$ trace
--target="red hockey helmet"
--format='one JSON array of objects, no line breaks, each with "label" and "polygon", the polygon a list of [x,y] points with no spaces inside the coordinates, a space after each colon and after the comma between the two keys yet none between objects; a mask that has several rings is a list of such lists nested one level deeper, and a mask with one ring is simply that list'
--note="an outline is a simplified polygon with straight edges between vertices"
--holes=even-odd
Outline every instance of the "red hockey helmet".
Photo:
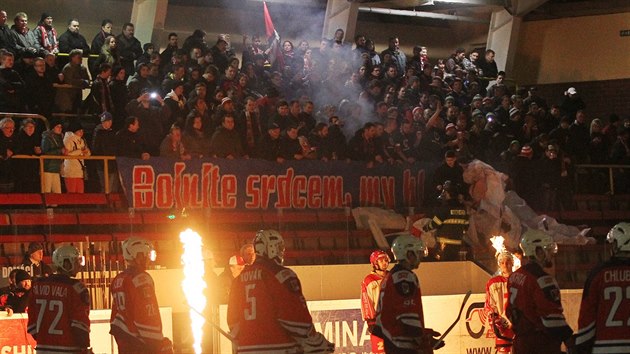
[{"label": "red hockey helmet", "polygon": [[370,262],[371,264],[375,269],[378,268],[377,260],[381,258],[384,257],[388,260],[389,263],[390,259],[389,255],[385,252],[381,250],[377,250],[373,252],[372,252],[370,256]]}]

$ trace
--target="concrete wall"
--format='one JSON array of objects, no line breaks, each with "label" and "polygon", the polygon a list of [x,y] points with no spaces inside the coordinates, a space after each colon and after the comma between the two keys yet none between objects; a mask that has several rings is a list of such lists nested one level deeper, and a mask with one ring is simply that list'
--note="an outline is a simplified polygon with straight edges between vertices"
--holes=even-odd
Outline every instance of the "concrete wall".
[{"label": "concrete wall", "polygon": [[515,69],[513,76],[517,82],[545,84],[566,82],[570,83],[621,79],[630,78],[630,37],[620,37],[620,30],[628,29],[630,13],[608,15],[580,17],[522,23]]}]

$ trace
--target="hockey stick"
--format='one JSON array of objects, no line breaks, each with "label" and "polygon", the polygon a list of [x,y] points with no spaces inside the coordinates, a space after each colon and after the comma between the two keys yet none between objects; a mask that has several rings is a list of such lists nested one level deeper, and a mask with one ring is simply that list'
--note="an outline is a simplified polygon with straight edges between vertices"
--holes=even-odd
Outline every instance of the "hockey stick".
[{"label": "hockey stick", "polygon": [[459,321],[461,317],[464,308],[472,292],[470,289],[466,294],[463,300],[457,317],[455,320],[441,336],[434,345],[432,349],[437,349],[443,342],[443,340],[455,326]]}]

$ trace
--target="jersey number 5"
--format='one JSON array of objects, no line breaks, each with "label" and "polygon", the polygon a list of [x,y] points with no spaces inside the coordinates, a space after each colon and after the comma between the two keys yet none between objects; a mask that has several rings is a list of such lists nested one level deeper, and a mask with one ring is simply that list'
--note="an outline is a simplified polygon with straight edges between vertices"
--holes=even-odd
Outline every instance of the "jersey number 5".
[{"label": "jersey number 5", "polygon": [[64,308],[63,309],[63,304],[60,300],[56,300],[36,299],[35,301],[39,308],[37,319],[37,331],[39,334],[42,323],[44,314],[47,310],[54,313],[54,319],[50,323],[47,332],[51,335],[63,335],[63,330],[56,328],[62,316]]},{"label": "jersey number 5", "polygon": [[244,319],[247,320],[255,320],[256,318],[256,297],[251,294],[251,290],[255,289],[256,284],[247,284],[245,287],[245,292],[246,302],[248,307],[244,309]]},{"label": "jersey number 5", "polygon": [[[617,286],[613,287],[608,287],[604,289],[604,300],[613,300],[606,322],[606,327],[619,327],[624,326],[624,323],[623,319],[619,320],[620,319],[615,320],[614,318],[621,304],[624,299],[624,288]],[[625,300],[630,302],[630,286],[625,288]],[[630,326],[630,318],[628,318],[625,325]]]}]

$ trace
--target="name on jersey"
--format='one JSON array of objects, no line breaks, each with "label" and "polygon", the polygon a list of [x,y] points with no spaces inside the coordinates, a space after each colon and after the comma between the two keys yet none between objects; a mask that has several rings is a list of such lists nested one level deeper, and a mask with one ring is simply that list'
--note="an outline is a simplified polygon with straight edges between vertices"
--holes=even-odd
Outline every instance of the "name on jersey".
[{"label": "name on jersey", "polygon": [[249,271],[245,271],[241,273],[240,278],[241,282],[247,282],[261,280],[262,278],[262,270],[260,269],[257,269]]},{"label": "name on jersey", "polygon": [[630,282],[630,269],[618,269],[614,270],[608,270],[604,272],[604,282]]},{"label": "name on jersey", "polygon": [[36,285],[32,288],[35,295],[47,296],[51,295],[55,297],[67,297],[68,288],[54,285],[43,284],[45,285]]}]

